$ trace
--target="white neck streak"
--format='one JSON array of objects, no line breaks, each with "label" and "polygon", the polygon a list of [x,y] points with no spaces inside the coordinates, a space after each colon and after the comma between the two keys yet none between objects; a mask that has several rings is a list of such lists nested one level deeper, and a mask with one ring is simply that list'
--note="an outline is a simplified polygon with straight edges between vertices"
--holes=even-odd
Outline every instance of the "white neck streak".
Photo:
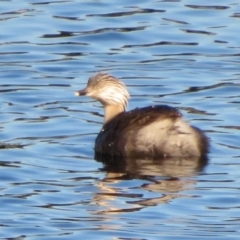
[{"label": "white neck streak", "polygon": [[112,105],[105,105],[104,108],[105,112],[104,119],[104,124],[105,124],[111,120],[120,113],[124,112],[125,110],[122,106]]}]

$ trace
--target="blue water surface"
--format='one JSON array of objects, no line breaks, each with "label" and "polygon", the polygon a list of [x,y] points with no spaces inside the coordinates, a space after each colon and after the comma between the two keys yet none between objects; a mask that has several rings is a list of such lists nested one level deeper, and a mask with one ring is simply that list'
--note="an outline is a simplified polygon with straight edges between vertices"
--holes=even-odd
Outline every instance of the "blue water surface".
[{"label": "blue water surface", "polygon": [[[240,3],[231,0],[219,1],[170,0],[162,1],[130,1],[33,0],[19,1],[18,0],[0,1],[0,92],[1,96],[0,115],[0,239],[30,240],[55,239],[165,239],[239,239],[240,233],[240,170],[240,39],[239,31],[240,17]],[[155,104],[168,104],[178,108],[189,122],[204,130],[212,142],[208,163],[200,164],[188,161],[159,163],[140,159],[117,170],[94,159],[94,141],[103,123],[103,109],[100,103],[86,97],[76,98],[74,91],[84,88],[89,77],[99,71],[108,72],[125,82],[131,95],[128,109]]]}]

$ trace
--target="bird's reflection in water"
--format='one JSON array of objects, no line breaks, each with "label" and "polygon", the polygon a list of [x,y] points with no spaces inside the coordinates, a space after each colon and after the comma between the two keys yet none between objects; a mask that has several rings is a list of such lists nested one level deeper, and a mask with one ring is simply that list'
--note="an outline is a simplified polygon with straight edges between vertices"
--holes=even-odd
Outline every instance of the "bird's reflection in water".
[{"label": "bird's reflection in water", "polygon": [[[190,177],[201,173],[208,162],[208,158],[180,158],[158,159],[125,159],[95,154],[95,159],[103,163],[102,171],[106,171],[106,176],[99,184],[100,192],[95,197],[95,201],[106,209],[97,213],[106,214],[123,212],[136,211],[147,206],[151,206],[166,203],[176,198],[184,197],[192,197],[188,195],[186,196],[181,191],[188,189],[192,189],[196,184],[196,180]],[[131,192],[126,192],[122,189],[117,188],[115,184],[125,180],[131,180],[133,179],[140,179],[147,182],[145,183],[141,183],[141,185],[133,188],[143,189],[142,194]],[[128,204],[127,208],[122,208],[113,203],[116,199],[122,197],[128,198],[127,202]],[[148,198],[144,198],[145,191],[159,193],[161,197]],[[129,209],[129,204],[131,205]]]}]

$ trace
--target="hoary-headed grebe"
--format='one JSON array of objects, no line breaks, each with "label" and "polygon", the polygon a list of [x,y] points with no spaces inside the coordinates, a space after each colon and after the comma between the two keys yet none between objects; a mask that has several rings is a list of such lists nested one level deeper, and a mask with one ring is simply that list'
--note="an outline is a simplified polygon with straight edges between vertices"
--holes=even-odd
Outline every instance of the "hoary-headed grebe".
[{"label": "hoary-headed grebe", "polygon": [[99,73],[89,78],[86,89],[75,92],[77,96],[87,95],[101,102],[105,110],[103,126],[95,141],[95,153],[111,156],[151,158],[182,157],[186,158],[195,157],[204,157],[208,152],[208,139],[200,129],[190,125],[183,119],[181,114],[176,108],[165,105],[159,105],[139,108],[126,112],[125,110],[130,96],[126,88],[125,84],[118,79],[106,73]]}]

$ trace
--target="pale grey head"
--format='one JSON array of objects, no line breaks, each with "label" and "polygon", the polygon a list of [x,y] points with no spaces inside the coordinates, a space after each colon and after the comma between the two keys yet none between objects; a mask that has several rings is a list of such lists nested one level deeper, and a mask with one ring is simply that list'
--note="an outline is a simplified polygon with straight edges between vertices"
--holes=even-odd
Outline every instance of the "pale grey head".
[{"label": "pale grey head", "polygon": [[101,102],[103,105],[105,109],[105,122],[106,122],[111,119],[119,113],[125,111],[130,96],[128,92],[124,83],[118,79],[106,73],[99,73],[89,78],[86,88],[75,93],[78,96],[86,95]]}]

